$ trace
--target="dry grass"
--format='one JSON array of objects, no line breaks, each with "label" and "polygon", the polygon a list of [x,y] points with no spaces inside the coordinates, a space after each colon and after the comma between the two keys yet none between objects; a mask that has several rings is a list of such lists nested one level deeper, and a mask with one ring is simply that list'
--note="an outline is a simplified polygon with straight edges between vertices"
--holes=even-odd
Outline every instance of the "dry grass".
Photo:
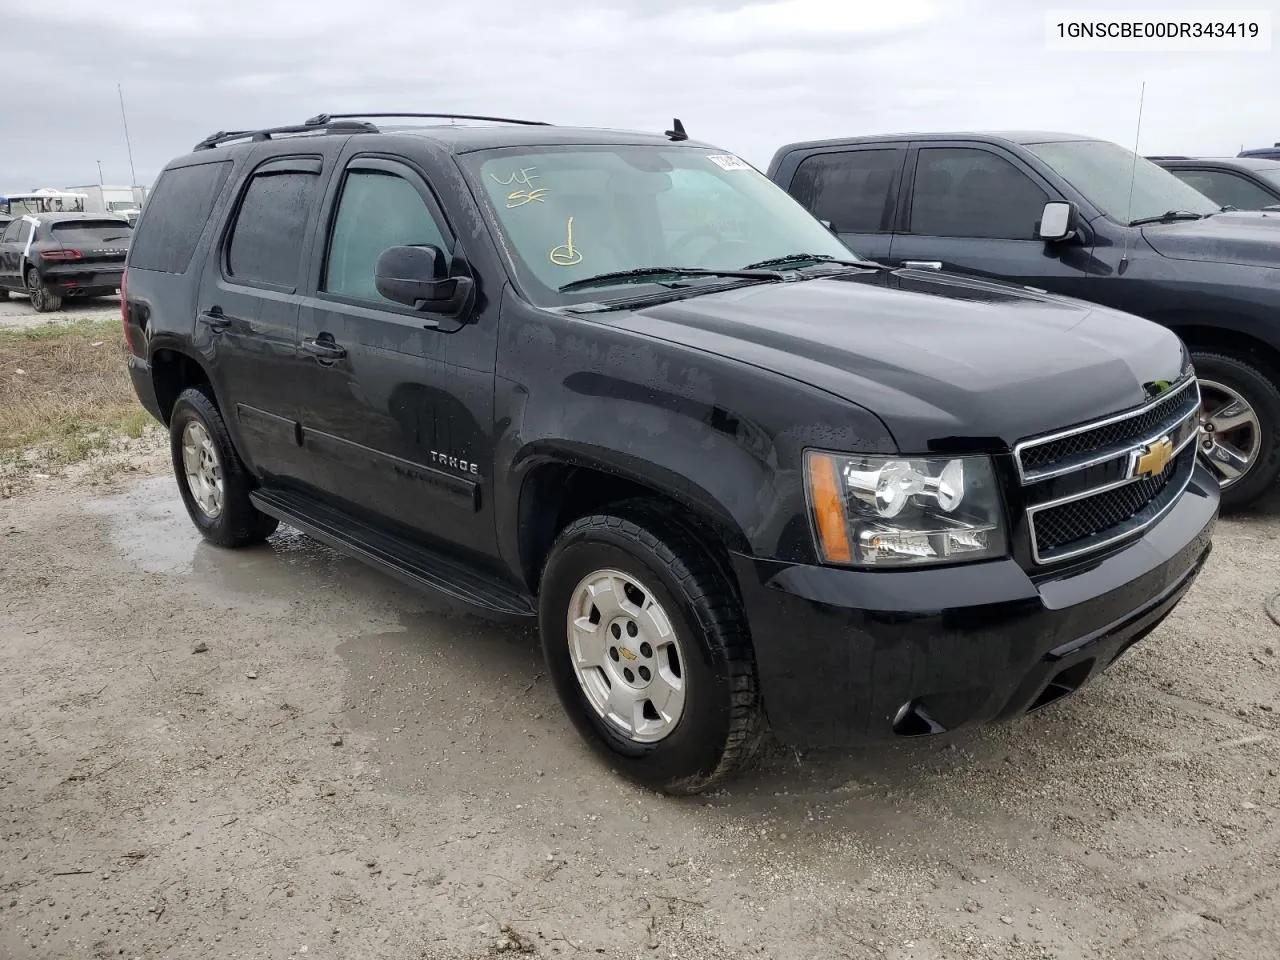
[{"label": "dry grass", "polygon": [[140,437],[152,420],[138,402],[127,373],[125,346],[119,320],[55,324],[20,330],[0,330],[0,467],[19,470],[24,464],[50,470],[83,460],[94,452],[107,448],[116,436]]}]

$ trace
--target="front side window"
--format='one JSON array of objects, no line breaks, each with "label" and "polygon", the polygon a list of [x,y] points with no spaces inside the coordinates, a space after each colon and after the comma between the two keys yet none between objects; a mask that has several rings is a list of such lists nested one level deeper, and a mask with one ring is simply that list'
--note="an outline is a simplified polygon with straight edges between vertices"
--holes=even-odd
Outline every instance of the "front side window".
[{"label": "front side window", "polygon": [[381,171],[355,170],[346,176],[330,240],[323,289],[333,294],[365,300],[391,303],[378,293],[375,284],[376,263],[381,254],[391,247],[430,244],[449,252],[444,236],[418,190],[403,177]]},{"label": "front side window", "polygon": [[923,236],[1023,240],[1035,240],[1037,226],[1048,198],[1045,192],[1026,175],[1006,159],[986,150],[944,147],[919,149],[911,202],[909,233]]},{"label": "front side window", "polygon": [[1122,224],[1175,212],[1182,212],[1207,215],[1218,211],[1220,206],[1158,165],[1117,144],[1108,141],[1075,140],[1027,145],[1027,148],[1111,220]]},{"label": "front side window", "polygon": [[1270,193],[1241,176],[1223,171],[1196,169],[1181,169],[1174,172],[1177,177],[1220,206],[1232,206],[1240,210],[1258,210],[1277,201]]},{"label": "front side window", "polygon": [[227,266],[229,275],[237,280],[266,283],[291,288],[297,284],[307,224],[316,198],[320,177],[314,173],[290,170],[264,172],[254,175],[245,193],[228,243]]},{"label": "front side window", "polygon": [[789,192],[818,218],[830,222],[835,230],[844,233],[882,233],[891,188],[901,159],[901,152],[892,148],[883,148],[812,155],[799,164]]},{"label": "front side window", "polygon": [[736,157],[702,148],[611,145],[489,150],[467,155],[462,162],[487,198],[503,247],[511,253],[521,277],[530,282],[530,296],[542,303],[563,303],[598,297],[599,293],[566,296],[558,291],[564,285],[601,274],[657,267],[734,270],[769,259],[803,253],[851,260],[851,251],[780,187]]},{"label": "front side window", "polygon": [[20,236],[24,221],[19,219],[9,222],[0,237],[0,241],[7,242],[18,242]]}]

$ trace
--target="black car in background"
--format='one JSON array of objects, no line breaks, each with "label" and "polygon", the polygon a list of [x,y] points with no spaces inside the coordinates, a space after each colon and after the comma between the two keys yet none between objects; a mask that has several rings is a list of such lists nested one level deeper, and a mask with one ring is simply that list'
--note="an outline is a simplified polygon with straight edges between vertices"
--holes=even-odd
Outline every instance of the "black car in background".
[{"label": "black car in background", "polygon": [[133,230],[126,218],[107,214],[64,213],[43,213],[17,217],[5,226],[0,234],[0,291],[26,293],[37,313],[60,310],[64,298],[103,296],[115,293],[119,288]]},{"label": "black car in background", "polygon": [[870,136],[789,144],[777,150],[767,173],[821,219],[825,219],[853,251],[887,264],[999,279],[1116,308],[1163,324],[1176,332],[1191,349],[1203,397],[1201,454],[1220,478],[1224,511],[1250,505],[1276,485],[1280,465],[1280,215],[1256,212],[1229,212],[1158,165],[1114,143],[1072,134],[1035,132],[965,133]]},{"label": "black car in background", "polygon": [[1153,156],[1148,158],[1223,207],[1232,207],[1239,210],[1280,210],[1280,160],[1257,157],[1213,158],[1196,158],[1181,156]]}]

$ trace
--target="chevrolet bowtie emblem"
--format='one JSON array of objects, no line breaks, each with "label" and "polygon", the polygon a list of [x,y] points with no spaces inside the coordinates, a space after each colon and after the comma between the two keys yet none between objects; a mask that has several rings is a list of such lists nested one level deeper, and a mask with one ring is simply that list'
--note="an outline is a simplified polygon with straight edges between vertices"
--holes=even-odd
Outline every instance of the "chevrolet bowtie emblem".
[{"label": "chevrolet bowtie emblem", "polygon": [[1165,436],[1141,449],[1135,452],[1135,462],[1132,472],[1134,477],[1154,477],[1164,472],[1173,455],[1173,443],[1169,437]]}]

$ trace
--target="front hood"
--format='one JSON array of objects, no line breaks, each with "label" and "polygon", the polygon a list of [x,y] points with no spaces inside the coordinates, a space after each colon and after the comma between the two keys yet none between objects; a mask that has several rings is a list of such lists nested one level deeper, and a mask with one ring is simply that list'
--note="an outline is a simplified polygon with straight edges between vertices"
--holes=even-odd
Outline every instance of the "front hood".
[{"label": "front hood", "polygon": [[918,453],[947,449],[1001,450],[1024,438],[1073,425],[1135,406],[1150,398],[1144,384],[1177,378],[1185,368],[1184,349],[1172,332],[1138,317],[1012,285],[924,271],[897,271],[755,285],[644,308],[609,321],[648,335],[686,344],[784,374],[847,399],[880,416],[903,452]]},{"label": "front hood", "polygon": [[1251,266],[1280,267],[1280,213],[1256,211],[1241,211],[1215,214],[1202,220],[1145,225],[1142,229],[1143,236],[1154,249],[1163,256],[1173,259],[1228,263]]}]

